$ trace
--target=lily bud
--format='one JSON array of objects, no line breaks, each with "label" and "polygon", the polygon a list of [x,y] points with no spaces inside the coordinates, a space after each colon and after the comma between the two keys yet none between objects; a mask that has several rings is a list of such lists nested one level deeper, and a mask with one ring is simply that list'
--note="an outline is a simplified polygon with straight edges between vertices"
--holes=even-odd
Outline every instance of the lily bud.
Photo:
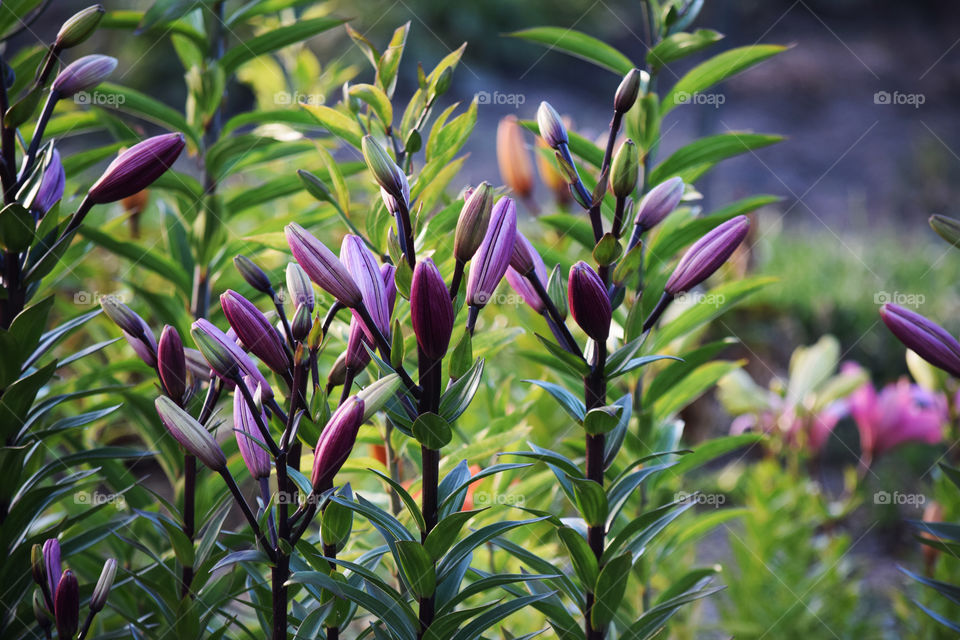
[{"label": "lily bud", "polygon": [[363,370],[369,363],[371,359],[370,355],[366,347],[372,347],[371,339],[367,335],[360,322],[356,317],[352,317],[350,322],[348,342],[345,354],[345,366],[349,368],[355,373]]},{"label": "lily bud", "polygon": [[315,303],[315,297],[312,283],[304,270],[295,261],[287,264],[286,273],[286,286],[292,302],[296,307],[303,305],[307,307],[308,311],[312,313]]},{"label": "lily bud", "polygon": [[[535,277],[546,291],[548,276],[545,265],[539,254],[524,236],[518,232],[511,264],[506,273],[505,277],[509,284],[535,312],[542,314],[545,310],[545,304],[530,282]],[[527,257],[518,256],[517,246],[525,245],[525,249],[520,250],[526,253]]]},{"label": "lily bud", "polygon": [[41,218],[63,197],[65,189],[65,172],[58,149],[53,149],[37,190],[29,205],[30,210],[37,219]]},{"label": "lily bud", "polygon": [[932,229],[942,238],[952,245],[960,247],[960,221],[943,215],[934,215],[929,218],[929,223]]},{"label": "lily bud", "polygon": [[286,238],[294,257],[313,282],[332,295],[342,304],[349,308],[356,308],[362,301],[361,292],[348,270],[332,252],[320,241],[298,224],[292,223],[285,227]]},{"label": "lily bud", "polygon": [[80,92],[89,90],[97,86],[111,74],[118,64],[117,59],[109,56],[95,54],[82,57],[66,67],[58,74],[53,83],[51,90],[57,92],[60,98],[68,98]]},{"label": "lily bud", "polygon": [[[383,335],[389,337],[390,333],[390,313],[382,276],[376,258],[360,237],[353,235],[348,235],[343,238],[341,249],[341,261],[345,266],[360,290],[363,303],[366,308],[376,327]],[[369,334],[371,341],[373,341],[373,327],[365,327]],[[359,318],[355,310],[353,316]]]},{"label": "lily bud", "polygon": [[615,94],[614,103],[615,112],[619,114],[623,114],[630,110],[638,97],[641,81],[641,73],[638,69],[634,68],[627,73],[622,80]]},{"label": "lily bud", "polygon": [[308,336],[313,325],[313,321],[309,307],[305,304],[299,304],[296,309],[294,316],[291,323],[291,332],[294,339],[298,342],[303,342]]},{"label": "lily bud", "polygon": [[58,638],[73,638],[79,628],[79,587],[77,579],[72,571],[66,570],[61,577],[54,596],[54,615],[58,634]]},{"label": "lily bud", "polygon": [[[610,187],[616,197],[621,198],[626,198],[633,192],[639,179],[640,165],[638,148],[632,140],[627,139],[620,146],[613,158],[610,171]],[[682,194],[682,180],[681,182],[681,196]]]},{"label": "lily bud", "polygon": [[224,314],[239,338],[246,347],[272,370],[281,375],[288,371],[290,364],[290,357],[281,337],[260,310],[248,300],[233,290],[227,290],[220,298]]},{"label": "lily bud", "polygon": [[337,358],[331,368],[328,374],[328,382],[329,388],[339,386],[345,383],[346,373],[346,352],[342,352]]},{"label": "lily bud", "polygon": [[646,194],[640,202],[635,219],[635,224],[640,232],[645,232],[658,224],[677,207],[681,200],[684,190],[684,184],[682,179],[677,176],[657,185]]},{"label": "lily bud", "polygon": [[59,542],[56,538],[52,538],[45,541],[43,545],[43,558],[45,573],[47,584],[51,598],[55,596],[57,588],[61,579],[62,575],[61,552]]},{"label": "lily bud", "polygon": [[942,327],[917,313],[896,305],[887,303],[880,308],[881,318],[891,332],[907,347],[929,363],[947,372],[955,377],[960,377],[960,343]]},{"label": "lily bud", "polygon": [[[262,435],[259,430],[255,417],[241,392],[238,390],[234,392],[233,411],[234,430],[240,453],[249,472],[253,478],[257,479],[269,477],[271,468],[269,453],[258,442],[262,440]],[[257,389],[257,383],[253,378],[245,376],[243,382],[253,397]],[[265,424],[266,417],[261,408],[261,416]]]},{"label": "lily bud", "polygon": [[517,231],[515,237],[515,241],[513,250],[510,261],[510,266],[519,273],[526,276],[533,272],[537,265],[538,259],[542,263],[536,250],[521,232]]},{"label": "lily bud", "polygon": [[562,145],[568,144],[568,134],[560,116],[550,104],[544,101],[540,104],[537,114],[537,118],[540,134],[546,143],[552,148],[556,150]]},{"label": "lily bud", "polygon": [[144,320],[114,296],[103,296],[100,300],[100,305],[104,312],[122,331],[124,337],[140,358],[149,366],[154,367],[157,363],[157,344],[153,332]]},{"label": "lily bud", "polygon": [[93,204],[104,204],[120,200],[137,193],[149,186],[169,169],[179,156],[185,145],[185,139],[182,133],[171,133],[151,137],[122,152],[108,167],[88,192],[87,197]]},{"label": "lily bud", "polygon": [[362,152],[368,168],[381,188],[396,201],[402,201],[405,206],[409,201],[409,189],[406,177],[403,172],[389,155],[375,139],[368,135],[362,138]]},{"label": "lily bud", "polygon": [[33,580],[37,585],[42,586],[47,582],[46,577],[46,573],[42,548],[40,544],[34,544],[31,548],[31,571]]},{"label": "lily bud", "polygon": [[362,421],[366,421],[387,404],[391,398],[395,396],[402,386],[402,381],[398,374],[393,373],[383,377],[368,385],[355,396],[364,403],[364,408]]},{"label": "lily bud", "polygon": [[747,235],[750,226],[747,217],[742,215],[731,219],[715,228],[694,243],[680,261],[668,280],[664,289],[666,294],[673,296],[689,290],[702,282],[711,275],[726,261]]},{"label": "lily bud", "polygon": [[410,298],[411,320],[418,345],[426,357],[433,360],[441,360],[447,351],[454,323],[454,311],[451,299],[442,276],[434,263],[429,257],[417,264],[412,279]]},{"label": "lily bud", "polygon": [[315,450],[311,482],[315,490],[322,491],[331,486],[334,478],[347,459],[354,445],[358,431],[363,421],[364,402],[353,395],[345,401],[333,414],[322,431]]},{"label": "lily bud", "polygon": [[215,471],[222,471],[226,469],[226,457],[215,439],[205,428],[183,409],[166,396],[160,396],[155,401],[155,406],[163,424],[167,430],[187,452],[193,455],[209,468]]},{"label": "lily bud", "polygon": [[467,286],[467,301],[469,305],[481,307],[486,305],[506,271],[512,257],[516,234],[516,209],[514,201],[510,198],[506,197],[499,200],[493,208],[487,231],[470,268]]},{"label": "lily bud", "polygon": [[104,564],[100,576],[92,594],[89,605],[90,611],[95,613],[101,611],[104,607],[107,601],[108,596],[114,582],[117,568],[117,561],[113,558],[108,558]]},{"label": "lily bud", "polygon": [[186,359],[181,337],[174,327],[166,325],[162,332],[157,351],[157,367],[160,378],[167,395],[179,404],[183,403],[186,390]]},{"label": "lily bud", "polygon": [[98,4],[89,7],[75,14],[62,24],[54,43],[54,48],[60,50],[68,49],[84,42],[96,29],[105,12],[103,5]]},{"label": "lily bud", "polygon": [[[546,186],[552,191],[558,202],[565,203],[570,201],[571,195],[567,179],[558,169],[552,161],[541,152],[535,152],[535,157],[537,169],[541,179]],[[537,137],[535,145],[539,148],[548,149],[550,148],[542,138]]]},{"label": "lily bud", "polygon": [[247,375],[253,377],[262,388],[264,393],[267,397],[272,397],[273,393],[268,383],[254,363],[235,341],[206,319],[201,318],[195,321],[191,328],[191,334],[203,357],[218,376],[229,382],[235,382],[238,375]]},{"label": "lily bud", "polygon": [[456,229],[454,245],[454,256],[461,262],[468,262],[475,254],[482,242],[489,224],[493,203],[493,189],[487,182],[483,182],[469,194],[461,210]]},{"label": "lily bud", "polygon": [[560,265],[556,265],[552,271],[548,280],[547,288],[547,292],[551,300],[554,304],[562,319],[566,319],[568,313],[567,304],[567,294],[565,285],[560,268]]},{"label": "lily bud", "polygon": [[250,259],[243,255],[237,255],[234,259],[234,264],[237,269],[243,278],[251,287],[260,292],[269,295],[273,293],[273,288],[269,278],[263,270]]},{"label": "lily bud", "polygon": [[524,139],[523,129],[514,115],[508,115],[500,120],[497,130],[496,145],[497,158],[500,174],[504,183],[520,198],[525,198],[531,195],[533,188],[533,169]]},{"label": "lily bud", "polygon": [[609,335],[612,313],[610,302],[603,282],[598,275],[587,263],[580,261],[570,268],[568,283],[568,299],[570,312],[577,323],[589,337],[599,342],[605,341]]},{"label": "lily bud", "polygon": [[389,312],[388,316],[391,315],[395,306],[397,291],[395,279],[396,267],[390,264],[383,264],[380,268],[380,272],[383,282],[384,290]]}]

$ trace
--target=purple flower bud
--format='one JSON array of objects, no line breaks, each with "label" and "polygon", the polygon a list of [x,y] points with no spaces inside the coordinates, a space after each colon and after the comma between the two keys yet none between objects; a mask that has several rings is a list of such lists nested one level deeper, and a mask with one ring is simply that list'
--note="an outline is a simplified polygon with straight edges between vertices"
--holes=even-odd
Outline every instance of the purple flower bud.
[{"label": "purple flower bud", "polygon": [[223,471],[226,467],[226,458],[216,440],[205,428],[183,409],[166,396],[160,396],[155,401],[155,407],[166,429],[179,443],[187,452],[193,455],[209,468],[215,471]]},{"label": "purple flower bud", "polygon": [[62,575],[61,552],[59,542],[55,537],[44,541],[42,552],[47,583],[47,587],[52,598],[54,597]]},{"label": "purple flower bud", "polygon": [[[255,417],[241,392],[237,389],[234,393],[233,412],[234,430],[240,452],[246,466],[252,477],[256,479],[269,477],[271,468],[269,453],[258,442],[262,441],[262,435],[259,430]],[[243,381],[253,397],[255,395],[257,382],[247,375]],[[261,411],[262,420],[266,423],[266,415]]]},{"label": "purple flower bud", "polygon": [[489,300],[508,267],[513,253],[516,235],[516,209],[514,201],[506,197],[499,200],[493,208],[489,225],[485,237],[472,262],[467,285],[467,303],[473,306],[483,307]]},{"label": "purple flower bud", "polygon": [[702,282],[711,275],[726,261],[747,235],[750,226],[747,217],[742,215],[731,219],[715,228],[694,243],[680,261],[665,285],[665,293],[672,296],[689,290]]},{"label": "purple flower bud", "polygon": [[206,379],[212,375],[211,368],[199,350],[185,347],[184,352],[188,371],[194,376],[199,379]]},{"label": "purple flower bud", "polygon": [[54,597],[54,615],[58,634],[58,638],[72,639],[78,630],[79,624],[79,587],[77,579],[72,571],[68,570],[63,573],[57,586]]},{"label": "purple flower bud", "polygon": [[[548,281],[548,274],[544,263],[538,252],[530,246],[532,253],[530,254],[533,264],[533,270],[526,276],[520,273],[513,265],[513,260],[504,277],[513,289],[535,312],[542,314],[545,310],[545,305],[530,282],[530,278],[537,278],[541,285],[546,289]],[[521,237],[524,242],[528,242],[518,233],[516,245],[521,244]],[[514,256],[517,253],[515,249]]]},{"label": "purple flower bud", "polygon": [[360,290],[347,269],[333,253],[321,242],[299,225],[294,222],[285,227],[286,239],[296,260],[314,282],[348,308],[355,308],[363,301]]},{"label": "purple flower bud", "polygon": [[570,312],[577,323],[589,337],[599,342],[606,340],[609,335],[612,314],[610,302],[603,282],[599,276],[587,263],[580,261],[571,267],[568,280],[568,301]]},{"label": "purple flower bud", "polygon": [[[360,289],[362,301],[374,323],[383,335],[389,337],[390,333],[390,313],[382,276],[375,257],[360,237],[353,235],[348,235],[343,238],[341,249],[341,260]],[[373,337],[372,328],[366,328],[372,341]],[[359,316],[354,310],[354,318]]]},{"label": "purple flower bud", "polygon": [[186,390],[186,360],[181,337],[174,327],[166,325],[162,332],[157,351],[157,369],[166,393],[179,404],[183,403]]},{"label": "purple flower bud", "polygon": [[527,275],[533,272],[536,268],[538,263],[543,264],[537,251],[521,232],[517,231],[515,237],[515,241],[513,250],[510,261],[510,267],[523,275]]},{"label": "purple flower bud", "polygon": [[320,491],[330,487],[336,474],[347,460],[356,440],[356,437],[363,420],[364,410],[364,402],[353,395],[345,401],[333,414],[323,430],[316,446],[311,481],[313,487]]},{"label": "purple flower bud", "polygon": [[153,332],[144,320],[114,296],[103,296],[100,300],[101,307],[107,316],[122,330],[124,337],[140,358],[149,366],[154,367],[157,363],[157,344]]},{"label": "purple flower bud", "polygon": [[235,382],[237,375],[247,375],[253,377],[262,387],[265,397],[272,397],[273,393],[268,383],[249,356],[239,347],[235,341],[206,319],[201,318],[195,321],[191,328],[191,334],[204,358],[218,376],[230,382]]},{"label": "purple flower bud", "polygon": [[358,319],[355,317],[350,320],[349,335],[345,357],[345,366],[349,368],[355,373],[364,369],[371,360],[367,347],[372,347],[373,343],[366,333]]},{"label": "purple flower bud", "polygon": [[171,133],[151,137],[122,152],[107,168],[86,195],[93,204],[106,204],[134,195],[149,186],[169,169],[179,156],[185,145],[185,139],[182,133]]},{"label": "purple flower bud", "polygon": [[65,189],[65,172],[58,149],[53,149],[37,190],[28,208],[36,215],[37,219],[41,218],[63,197]]},{"label": "purple flower bud", "polygon": [[395,280],[396,267],[390,264],[384,264],[380,266],[380,271],[384,286],[385,295],[387,300],[388,310],[388,316],[391,315],[395,306],[397,291]]},{"label": "purple flower bud", "polygon": [[493,202],[493,189],[487,182],[483,182],[467,196],[459,216],[455,233],[454,254],[457,259],[464,263],[469,261],[475,254],[482,242],[489,224]]},{"label": "purple flower bud", "polygon": [[617,113],[623,114],[630,110],[638,97],[641,81],[641,71],[635,68],[627,73],[622,80],[615,93],[614,108]]},{"label": "purple flower bud", "polygon": [[956,377],[960,377],[960,343],[943,328],[921,315],[897,305],[886,303],[880,309],[881,318],[888,328],[906,347],[915,352],[926,361]]},{"label": "purple flower bud", "polygon": [[294,316],[291,322],[291,332],[295,341],[302,342],[307,339],[313,325],[313,321],[309,307],[305,304],[299,304],[296,309]]},{"label": "purple flower bud", "polygon": [[113,558],[108,558],[104,564],[100,576],[92,594],[89,605],[90,610],[95,613],[101,611],[104,607],[107,601],[108,596],[114,582],[117,568],[117,561]]},{"label": "purple flower bud", "polygon": [[315,304],[315,297],[312,283],[304,270],[295,261],[287,264],[286,273],[286,283],[288,292],[295,307],[302,305],[306,306],[309,312],[313,311]]},{"label": "purple flower bud", "polygon": [[69,98],[77,93],[91,89],[97,86],[111,74],[118,64],[117,59],[107,56],[94,54],[80,58],[63,69],[57,76],[52,85],[52,91],[56,91],[61,98]]},{"label": "purple flower bud", "polygon": [[245,346],[272,370],[281,375],[288,371],[290,364],[290,357],[279,334],[260,310],[248,300],[233,290],[227,290],[220,298],[224,314],[239,338]]},{"label": "purple flower bud", "polygon": [[442,276],[431,258],[427,258],[417,264],[413,275],[410,294],[410,306],[411,320],[418,345],[428,359],[441,360],[447,351],[454,323],[454,312],[450,296]]},{"label": "purple flower bud", "polygon": [[540,103],[537,114],[537,119],[540,135],[551,148],[556,149],[562,145],[568,144],[568,134],[560,116],[554,108],[548,103],[544,101]]},{"label": "purple flower bud", "polygon": [[641,232],[647,231],[659,223],[677,207],[681,200],[684,190],[684,184],[682,178],[674,177],[659,184],[649,191],[640,201],[635,219],[635,224]]},{"label": "purple flower bud", "polygon": [[271,294],[273,290],[272,285],[269,278],[261,268],[249,258],[243,255],[237,255],[234,259],[234,264],[237,269],[245,281],[256,290],[265,294]]}]

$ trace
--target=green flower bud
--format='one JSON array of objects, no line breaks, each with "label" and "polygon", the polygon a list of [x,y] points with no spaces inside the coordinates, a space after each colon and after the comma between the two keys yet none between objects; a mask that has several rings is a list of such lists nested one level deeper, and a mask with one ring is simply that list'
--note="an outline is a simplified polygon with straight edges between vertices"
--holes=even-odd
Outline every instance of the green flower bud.
[{"label": "green flower bud", "polygon": [[627,112],[634,104],[639,94],[641,79],[641,71],[635,68],[633,68],[625,75],[616,92],[614,102],[614,106],[615,112],[622,114]]},{"label": "green flower bud", "polygon": [[73,47],[85,41],[96,29],[105,12],[103,5],[98,4],[89,7],[75,14],[62,24],[53,46],[57,49],[61,50]]},{"label": "green flower bud", "polygon": [[481,244],[486,233],[490,218],[493,202],[493,189],[487,182],[483,182],[467,197],[460,214],[457,224],[454,245],[454,255],[462,262],[467,262],[472,258]]},{"label": "green flower bud", "polygon": [[556,265],[551,273],[548,283],[547,290],[548,295],[560,314],[561,318],[566,319],[567,315],[567,296],[564,278],[559,265]]},{"label": "green flower bud", "polygon": [[639,150],[632,140],[627,139],[621,144],[612,161],[610,173],[610,188],[618,198],[626,198],[632,193],[636,186],[639,178],[640,163],[639,158]]},{"label": "green flower bud", "polygon": [[402,383],[398,374],[390,374],[370,384],[357,394],[357,398],[363,401],[364,405],[364,411],[362,420],[365,421],[378,411],[383,408],[386,404],[397,392],[400,388]]},{"label": "green flower bud", "polygon": [[960,220],[941,215],[934,215],[929,218],[929,223],[933,230],[942,238],[949,243],[960,248]]}]

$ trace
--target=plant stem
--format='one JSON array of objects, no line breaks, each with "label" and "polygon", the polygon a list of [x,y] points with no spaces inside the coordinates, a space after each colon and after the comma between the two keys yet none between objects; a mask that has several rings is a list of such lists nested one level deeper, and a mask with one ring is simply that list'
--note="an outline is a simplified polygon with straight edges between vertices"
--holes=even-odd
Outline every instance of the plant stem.
[{"label": "plant stem", "polygon": [[223,469],[220,473],[232,494],[236,502],[240,507],[245,518],[253,530],[257,541],[271,561],[277,562],[277,555],[274,549],[266,539],[260,529],[256,517],[251,510],[234,479],[227,469]]},{"label": "plant stem", "polygon": [[[427,536],[437,524],[439,516],[438,507],[439,471],[440,451],[421,445],[422,463],[422,482],[421,486],[422,508],[425,524],[421,537],[421,543],[425,541]],[[421,415],[430,412],[436,413],[439,409],[439,403],[441,383],[441,362],[427,357],[422,350],[418,350],[420,381],[424,391],[418,406],[418,411]],[[433,621],[435,613],[435,596],[430,596],[419,599],[419,612],[420,632],[418,637],[422,637]]]},{"label": "plant stem", "polygon": [[543,303],[549,316],[563,335],[564,340],[567,344],[561,345],[568,351],[578,356],[583,360],[583,356],[576,342],[570,333],[562,316],[550,297],[539,278],[535,276],[526,278]]},{"label": "plant stem", "polygon": [[451,299],[456,299],[457,295],[459,291],[465,268],[465,263],[459,259],[456,258],[454,274],[449,289]]},{"label": "plant stem", "polygon": [[51,117],[55,107],[60,98],[59,92],[53,89],[51,89],[44,104],[41,114],[37,122],[23,165],[19,178],[18,186],[23,184],[30,174],[32,168],[43,137],[46,126]]},{"label": "plant stem", "polygon": [[[374,322],[365,306],[361,303],[356,310],[365,326],[371,331],[383,358],[389,363],[391,359],[391,347],[386,338]],[[402,366],[398,366],[396,371],[407,388],[415,398],[420,398],[422,394],[420,387],[413,381]]]},{"label": "plant stem", "polygon": [[[607,354],[605,342],[596,342],[596,359],[590,372],[584,379],[585,404],[587,411],[606,405],[606,378],[604,372]],[[587,479],[594,481],[602,487],[604,483],[604,460],[605,434],[586,434],[586,467],[585,472]],[[587,538],[590,548],[597,560],[599,570],[604,566],[600,562],[605,546],[605,525],[588,526]],[[586,640],[602,640],[605,634],[604,629],[594,629],[591,621],[592,611],[595,600],[592,590],[588,590],[586,595],[585,632]]]},{"label": "plant stem", "polygon": [[[183,531],[192,547],[195,533],[195,505],[197,466],[195,455],[185,454],[184,461],[184,482]],[[194,569],[192,565],[183,565],[182,571],[181,592],[181,599],[190,593],[190,588],[194,575]]]}]

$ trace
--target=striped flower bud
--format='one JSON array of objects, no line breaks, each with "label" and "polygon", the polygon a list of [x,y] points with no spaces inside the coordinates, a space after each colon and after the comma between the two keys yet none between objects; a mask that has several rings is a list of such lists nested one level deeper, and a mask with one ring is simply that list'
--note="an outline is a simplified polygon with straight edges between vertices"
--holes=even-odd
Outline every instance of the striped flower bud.
[{"label": "striped flower bud", "polygon": [[560,116],[554,108],[548,103],[544,101],[540,104],[537,114],[537,119],[540,135],[549,146],[556,150],[562,145],[568,144],[568,134]]},{"label": "striped flower bud", "polygon": [[749,220],[742,214],[716,227],[691,246],[680,261],[668,280],[664,289],[666,294],[673,296],[689,290],[702,282],[716,271],[726,261],[747,235],[749,228]]},{"label": "striped flower bud", "polygon": [[236,381],[238,375],[247,375],[253,377],[261,386],[266,397],[272,397],[273,393],[268,383],[254,363],[233,338],[224,333],[217,327],[204,318],[195,321],[191,328],[191,334],[201,353],[211,368],[218,376],[231,383]]},{"label": "striped flower bud", "polygon": [[469,261],[475,254],[482,242],[489,224],[493,203],[493,189],[487,182],[483,182],[469,194],[461,210],[457,224],[454,243],[454,254],[457,260],[465,263]]},{"label": "striped flower bud", "polygon": [[891,332],[907,347],[929,363],[947,372],[955,377],[960,377],[960,342],[940,326],[921,315],[897,305],[886,303],[880,309],[881,318]]},{"label": "striped flower bud", "polygon": [[298,224],[292,223],[285,228],[286,238],[294,257],[313,282],[332,295],[342,304],[349,308],[356,308],[362,301],[361,292],[348,270],[326,246]]},{"label": "striped flower bud", "polygon": [[500,120],[497,130],[496,144],[497,160],[501,177],[503,181],[515,195],[521,198],[528,198],[533,192],[533,168],[525,142],[523,130],[516,117],[512,115],[508,115]]},{"label": "striped flower bud", "polygon": [[367,350],[367,346],[372,348],[373,344],[357,318],[353,317],[350,322],[347,348],[345,352],[345,365],[355,373],[363,370],[371,360],[370,354]]},{"label": "striped flower bud", "polygon": [[612,314],[610,302],[603,282],[598,275],[587,263],[580,261],[571,267],[568,280],[568,300],[570,312],[577,323],[589,337],[599,342],[605,341],[609,335]]},{"label": "striped flower bud", "polygon": [[[251,476],[256,479],[269,477],[271,469],[269,453],[258,442],[262,441],[262,437],[254,415],[241,392],[238,390],[234,392],[233,410],[234,432],[242,458]],[[252,396],[256,396],[257,384],[253,378],[245,376],[243,381]],[[266,425],[266,417],[261,408],[261,417]]]},{"label": "striped flower bud", "polygon": [[304,270],[295,261],[287,264],[286,273],[286,284],[289,296],[295,307],[302,305],[306,306],[309,312],[313,311],[315,304],[315,297],[312,283]]},{"label": "striped flower bud", "polygon": [[380,268],[380,272],[383,283],[385,295],[387,302],[389,314],[387,315],[391,315],[395,306],[397,291],[395,279],[396,267],[390,264],[383,264]]},{"label": "striped flower bud", "polygon": [[[505,275],[506,280],[516,293],[535,311],[542,314],[545,310],[545,304],[529,281],[536,277],[545,290],[548,282],[548,276],[545,265],[539,254],[522,234],[518,232],[511,264]],[[520,251],[516,248],[525,245]]]},{"label": "striped flower bud", "polygon": [[222,471],[226,469],[226,457],[214,437],[198,422],[188,413],[166,396],[160,396],[155,401],[156,410],[167,430],[187,452],[194,456],[213,471]]},{"label": "striped flower bud", "polygon": [[179,156],[185,145],[185,139],[182,133],[171,133],[151,137],[122,152],[108,167],[88,192],[87,197],[93,204],[104,204],[117,201],[137,193],[149,186],[169,169]]},{"label": "striped flower bud", "polygon": [[299,304],[296,308],[291,324],[291,332],[295,341],[302,342],[307,339],[313,325],[313,321],[309,307],[305,304]]},{"label": "striped flower bud", "polygon": [[510,261],[510,266],[518,272],[524,275],[528,275],[534,271],[537,265],[538,259],[542,263],[536,250],[529,241],[521,232],[517,231],[515,235],[515,241],[513,250]]},{"label": "striped flower bud", "polygon": [[68,98],[80,92],[89,90],[97,86],[111,74],[118,64],[117,59],[109,56],[95,54],[82,57],[66,67],[58,74],[53,83],[51,90],[56,92],[60,98]]},{"label": "striped flower bud", "polygon": [[103,296],[100,300],[100,305],[104,312],[122,331],[124,337],[140,358],[149,366],[154,367],[157,363],[157,344],[153,332],[144,320],[114,296]]},{"label": "striped flower bud", "polygon": [[96,29],[105,12],[103,5],[98,4],[86,8],[75,14],[62,24],[54,43],[54,48],[61,50],[71,48],[85,41]]},{"label": "striped flower bud", "polygon": [[315,450],[311,481],[315,490],[322,491],[330,487],[336,475],[347,459],[354,445],[364,414],[364,402],[353,395],[345,401],[333,414],[322,431]]},{"label": "striped flower bud", "polygon": [[186,392],[186,375],[187,371],[185,353],[181,338],[179,334],[173,326],[166,325],[162,331],[157,350],[157,368],[164,389],[168,395],[179,404],[183,403]]},{"label": "striped flower bud", "polygon": [[426,357],[433,360],[441,360],[448,349],[454,321],[454,312],[450,296],[442,276],[434,263],[429,257],[417,264],[412,279],[410,299],[411,320],[418,345]]},{"label": "striped flower bud", "polygon": [[72,639],[78,630],[79,624],[79,585],[76,577],[71,570],[66,570],[60,579],[54,595],[54,616],[58,634],[58,638]]},{"label": "striped flower bud", "polygon": [[938,235],[949,243],[960,248],[960,220],[941,215],[932,215],[929,219],[929,223],[931,227]]},{"label": "striped flower bud", "polygon": [[257,291],[269,295],[273,293],[273,288],[269,278],[261,268],[249,258],[243,255],[236,255],[233,263],[245,281],[253,288]]},{"label": "striped flower bud", "polygon": [[[342,241],[340,258],[360,290],[363,303],[377,328],[385,336],[390,336],[390,312],[382,276],[376,258],[360,237],[353,235],[346,235]],[[373,341],[373,327],[367,327],[369,338]],[[355,310],[354,317],[359,317]]]},{"label": "striped flower bud", "polygon": [[40,544],[33,544],[31,548],[31,572],[33,580],[38,586],[42,586],[46,584],[46,572],[42,547]]},{"label": "striped flower bud", "polygon": [[[626,198],[632,193],[636,186],[639,178],[640,165],[638,148],[632,140],[627,139],[621,145],[615,154],[612,161],[609,180],[611,190],[617,198]],[[681,195],[682,193],[682,181],[681,183]]]},{"label": "striped flower bud", "polygon": [[635,68],[627,73],[622,80],[616,91],[614,101],[614,108],[616,113],[623,114],[630,110],[639,95],[641,80],[641,71]]},{"label": "striped flower bud", "polygon": [[409,187],[405,175],[390,156],[375,139],[368,135],[362,139],[362,152],[368,168],[373,175],[376,181],[387,195],[397,201],[401,201],[405,207],[409,202]]},{"label": "striped flower bud", "polygon": [[489,225],[483,240],[471,264],[467,286],[467,303],[472,306],[482,307],[486,305],[510,264],[516,235],[516,209],[514,201],[506,197],[499,200],[493,208]]},{"label": "striped flower bud", "polygon": [[291,363],[289,354],[280,335],[259,309],[248,300],[233,290],[227,290],[220,298],[224,314],[244,346],[272,370],[281,375],[288,371]]},{"label": "striped flower bud", "polygon": [[364,403],[364,408],[362,421],[365,421],[371,417],[388,403],[402,387],[402,381],[398,374],[393,373],[383,377],[368,385],[358,393],[356,397]]},{"label": "striped flower bud", "polygon": [[44,571],[47,582],[47,587],[52,598],[54,597],[62,576],[61,551],[59,542],[55,537],[44,541],[42,552],[44,565]]},{"label": "striped flower bud", "polygon": [[37,219],[41,218],[58,202],[62,199],[65,189],[65,172],[58,149],[53,149],[44,171],[38,187],[28,207]]},{"label": "striped flower bud", "polygon": [[108,558],[104,564],[99,578],[90,599],[89,608],[91,612],[96,613],[103,609],[107,601],[108,596],[114,582],[117,568],[117,561],[113,558]]},{"label": "striped flower bud", "polygon": [[635,222],[638,232],[645,232],[658,224],[677,207],[681,200],[684,190],[684,184],[682,179],[677,176],[659,184],[652,189],[643,197],[638,206]]}]

